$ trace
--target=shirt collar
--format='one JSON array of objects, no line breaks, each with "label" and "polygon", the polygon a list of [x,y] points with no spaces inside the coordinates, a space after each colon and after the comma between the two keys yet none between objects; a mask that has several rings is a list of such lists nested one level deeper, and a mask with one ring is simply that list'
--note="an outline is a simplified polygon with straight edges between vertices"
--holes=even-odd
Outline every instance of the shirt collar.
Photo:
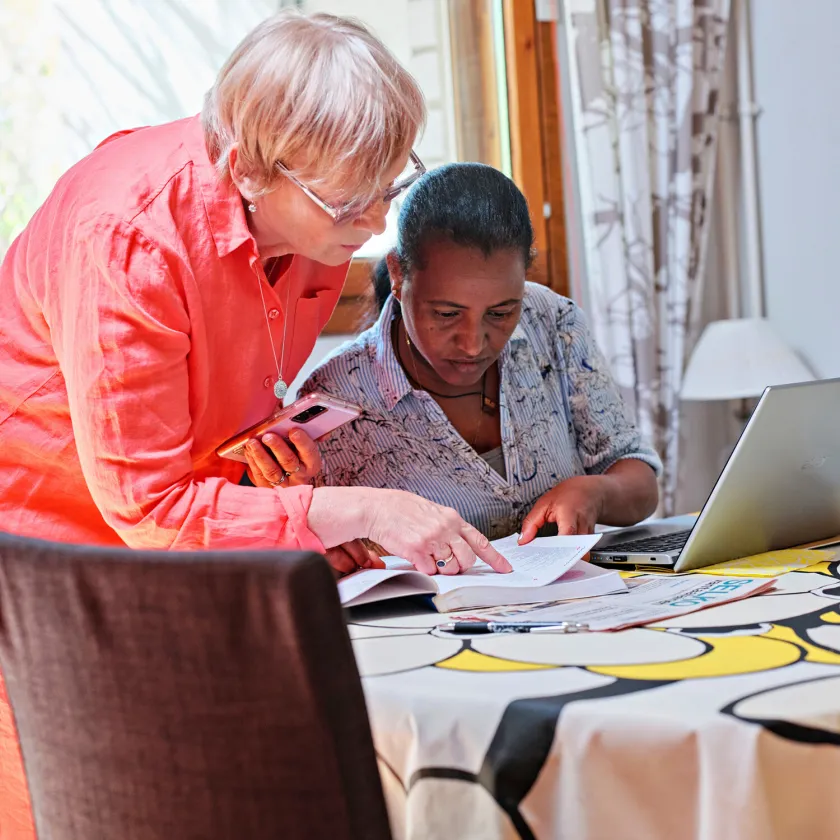
[{"label": "shirt collar", "polygon": [[506,351],[510,345],[529,341],[522,323],[522,319],[521,317],[511,336],[505,348]]},{"label": "shirt collar", "polygon": [[254,242],[253,237],[248,227],[241,195],[233,183],[228,179],[222,179],[210,159],[206,148],[203,129],[200,116],[197,115],[186,120],[187,126],[185,145],[190,154],[201,191],[208,221],[219,257],[226,256],[247,242]]},{"label": "shirt collar", "polygon": [[522,325],[522,318],[518,323],[501,353],[499,359],[499,364],[500,372],[505,368],[510,358],[514,347],[528,342],[528,337]]},{"label": "shirt collar", "polygon": [[391,326],[396,313],[396,303],[393,296],[389,296],[373,329],[375,338],[373,351],[375,362],[374,368],[377,385],[386,407],[390,411],[405,397],[411,393],[413,389],[396,355],[391,338]]}]

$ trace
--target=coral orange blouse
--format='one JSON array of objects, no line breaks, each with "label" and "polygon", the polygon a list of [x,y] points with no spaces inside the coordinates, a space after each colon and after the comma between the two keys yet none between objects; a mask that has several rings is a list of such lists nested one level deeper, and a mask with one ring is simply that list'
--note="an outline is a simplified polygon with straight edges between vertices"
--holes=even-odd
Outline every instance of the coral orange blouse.
[{"label": "coral orange blouse", "polygon": [[[0,278],[0,529],[50,540],[171,549],[224,548],[324,548],[305,523],[312,492],[310,487],[277,490],[238,486],[244,467],[215,456],[216,446],[277,408],[272,388],[277,374],[259,289],[262,283],[268,319],[278,354],[285,340],[284,378],[290,382],[302,366],[338,301],[348,266],[332,268],[295,256],[277,291],[267,283],[237,189],[219,180],[206,153],[199,118],[116,134],[64,175],[5,257]],[[32,840],[34,833],[25,780],[4,688],[0,679],[0,836],[5,840]]]},{"label": "coral orange blouse", "polygon": [[266,280],[237,189],[219,179],[207,155],[198,116],[173,123],[116,134],[65,174],[5,257],[0,276],[0,529],[53,540],[167,549],[228,548],[324,548],[305,525],[312,489],[261,489],[238,485],[244,466],[215,456],[215,448],[229,437],[270,414],[277,406],[272,388],[277,376],[260,289],[279,358],[285,340],[284,378],[289,383],[302,366],[338,301],[348,266],[330,267],[296,256],[275,290]]}]

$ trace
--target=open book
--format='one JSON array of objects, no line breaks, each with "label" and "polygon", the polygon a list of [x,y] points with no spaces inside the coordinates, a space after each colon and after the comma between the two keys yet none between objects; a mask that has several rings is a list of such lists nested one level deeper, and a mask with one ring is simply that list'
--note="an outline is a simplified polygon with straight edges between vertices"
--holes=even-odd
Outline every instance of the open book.
[{"label": "open book", "polygon": [[348,607],[410,595],[430,594],[437,610],[444,612],[455,610],[537,603],[596,596],[627,589],[617,572],[579,562],[598,540],[600,535],[592,535],[537,538],[525,547],[517,545],[518,534],[491,543],[513,565],[514,571],[508,574],[499,574],[480,560],[467,572],[452,576],[440,575],[429,576],[415,570],[410,562],[394,557],[385,557],[386,569],[361,570],[338,581],[339,596],[343,605]]}]

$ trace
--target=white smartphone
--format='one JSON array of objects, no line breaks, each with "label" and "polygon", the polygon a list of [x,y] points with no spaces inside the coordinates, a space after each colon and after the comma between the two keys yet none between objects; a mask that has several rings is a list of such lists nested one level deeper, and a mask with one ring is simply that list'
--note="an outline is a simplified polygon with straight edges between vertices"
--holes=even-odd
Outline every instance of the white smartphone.
[{"label": "white smartphone", "polygon": [[342,425],[358,417],[361,413],[358,407],[345,401],[316,392],[312,393],[279,410],[274,414],[231,438],[217,448],[216,452],[221,457],[241,462],[247,463],[244,451],[247,441],[253,438],[261,439],[263,435],[270,432],[287,439],[290,432],[297,428],[303,429],[312,439],[317,440]]}]

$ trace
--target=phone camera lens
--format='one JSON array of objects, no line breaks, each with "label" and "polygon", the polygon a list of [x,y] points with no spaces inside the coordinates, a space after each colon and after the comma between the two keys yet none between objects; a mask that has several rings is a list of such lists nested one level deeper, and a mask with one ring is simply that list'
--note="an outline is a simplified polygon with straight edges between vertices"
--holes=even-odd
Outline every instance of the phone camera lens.
[{"label": "phone camera lens", "polygon": [[315,417],[325,412],[328,409],[322,405],[315,405],[299,413],[291,418],[291,421],[298,424],[305,424]]}]

